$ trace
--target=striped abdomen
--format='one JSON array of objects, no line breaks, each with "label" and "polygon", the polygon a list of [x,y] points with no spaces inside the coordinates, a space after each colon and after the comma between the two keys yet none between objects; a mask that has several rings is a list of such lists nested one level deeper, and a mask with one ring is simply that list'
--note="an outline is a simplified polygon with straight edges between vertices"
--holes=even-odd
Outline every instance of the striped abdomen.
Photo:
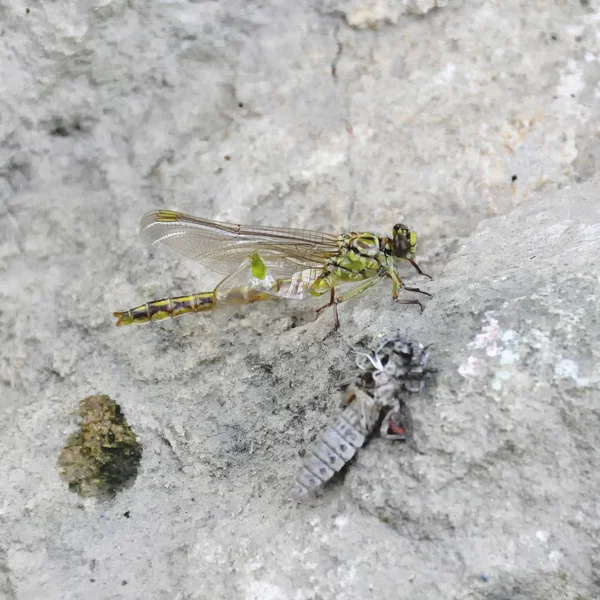
[{"label": "striped abdomen", "polygon": [[214,296],[213,292],[204,292],[186,296],[175,297],[152,301],[126,311],[112,313],[117,319],[116,326],[135,324],[177,317],[188,313],[204,311],[212,309],[214,302]]},{"label": "striped abdomen", "polygon": [[367,436],[372,432],[378,419],[381,407],[371,396],[359,389],[353,387],[350,391],[349,403],[342,413],[333,420],[321,435],[318,441],[307,453],[290,491],[289,496],[297,500],[303,498],[313,489],[321,485],[333,477],[355,454],[357,449],[363,445]]},{"label": "striped abdomen", "polygon": [[177,317],[188,313],[208,311],[212,310],[216,307],[233,306],[239,306],[274,299],[273,295],[262,291],[246,287],[238,287],[225,291],[216,290],[209,292],[204,292],[186,296],[175,297],[152,301],[126,311],[112,313],[117,319],[116,326],[148,322]]}]

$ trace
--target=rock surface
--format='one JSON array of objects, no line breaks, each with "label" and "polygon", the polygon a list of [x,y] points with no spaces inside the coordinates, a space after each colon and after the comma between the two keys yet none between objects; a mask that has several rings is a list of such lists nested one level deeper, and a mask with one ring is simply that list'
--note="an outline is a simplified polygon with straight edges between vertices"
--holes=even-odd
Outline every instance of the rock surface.
[{"label": "rock surface", "polygon": [[[0,0],[0,299],[0,450],[0,597],[15,599],[225,598],[314,600],[340,598],[591,599],[600,598],[600,350],[600,215],[598,161],[600,22],[597,2],[379,2],[237,2],[139,3],[129,1],[26,3]],[[201,316],[129,328],[114,328],[110,313],[154,298],[210,289],[219,278],[159,249],[151,252],[140,244],[135,231],[141,214],[160,206],[225,220],[339,231],[352,228],[387,232],[398,220],[407,222],[420,234],[419,264],[436,279],[429,283],[403,269],[408,281],[434,294],[423,312],[393,303],[385,283],[339,309],[342,329],[333,335],[330,311],[315,320],[313,305],[291,302],[251,307],[223,325]],[[342,383],[352,374],[354,345],[370,346],[399,329],[433,346],[431,362],[440,373],[419,397],[410,398],[411,436],[406,445],[373,438],[346,472],[301,506],[283,500],[305,449],[339,407]],[[92,394],[107,394],[119,403],[145,451],[136,481],[109,502],[80,499],[60,480],[55,463],[69,435],[75,431],[78,401]]]}]

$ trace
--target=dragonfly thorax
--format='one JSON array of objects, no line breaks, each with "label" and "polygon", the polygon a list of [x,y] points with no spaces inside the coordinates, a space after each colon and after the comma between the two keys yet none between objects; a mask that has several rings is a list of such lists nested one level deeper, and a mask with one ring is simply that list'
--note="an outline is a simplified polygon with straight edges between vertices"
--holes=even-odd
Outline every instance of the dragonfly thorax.
[{"label": "dragonfly thorax", "polygon": [[345,282],[366,280],[381,275],[382,271],[388,269],[393,259],[390,252],[382,251],[382,238],[371,233],[366,232],[360,233],[352,232],[338,236],[339,252],[327,260],[324,271],[312,287],[315,292],[317,288],[322,292]]},{"label": "dragonfly thorax", "polygon": [[341,236],[342,242],[341,247],[358,254],[365,257],[377,257],[381,252],[379,236],[367,232],[357,233],[354,232]]}]

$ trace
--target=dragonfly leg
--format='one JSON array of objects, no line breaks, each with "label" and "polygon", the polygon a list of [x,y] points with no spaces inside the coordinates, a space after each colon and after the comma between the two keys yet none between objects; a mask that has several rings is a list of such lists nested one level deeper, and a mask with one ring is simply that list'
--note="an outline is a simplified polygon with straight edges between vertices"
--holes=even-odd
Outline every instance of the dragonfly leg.
[{"label": "dragonfly leg", "polygon": [[399,290],[402,286],[403,288],[403,283],[401,279],[393,269],[389,269],[385,274],[387,276],[392,280],[392,299],[397,301]]},{"label": "dragonfly leg", "polygon": [[343,301],[346,301],[362,293],[379,282],[378,278],[374,277],[375,278],[369,279],[357,286],[351,289],[345,294],[339,297],[336,302],[339,303]]},{"label": "dragonfly leg", "polygon": [[334,323],[334,330],[338,330],[340,326],[338,312],[337,307],[337,303],[340,301],[335,301],[335,288],[331,288],[330,300],[331,302],[333,307]]},{"label": "dragonfly leg", "polygon": [[432,294],[429,293],[421,290],[418,288],[414,287],[410,287],[404,286],[403,288],[404,290],[413,292],[420,293],[429,297],[432,297]]},{"label": "dragonfly leg", "polygon": [[330,299],[328,303],[316,309],[316,312],[319,313],[328,307],[333,306],[334,322],[334,330],[336,330],[340,327],[337,308],[337,304],[340,300],[336,300],[335,295],[335,289],[333,286],[330,290]]},{"label": "dragonfly leg", "polygon": [[330,302],[316,310],[319,312],[329,306],[333,306],[334,314],[335,329],[339,329],[339,321],[337,308],[337,304],[350,299],[360,294],[376,284],[379,280],[376,278],[372,278],[351,289],[345,294],[342,296],[335,297],[335,288],[331,288],[330,297]]},{"label": "dragonfly leg", "polygon": [[417,304],[420,308],[422,313],[424,309],[422,304],[418,299],[402,300],[398,300],[399,290],[402,288],[408,291],[418,292],[426,295],[431,297],[431,294],[424,292],[418,288],[406,287],[403,283],[401,279],[396,272],[392,269],[391,269],[385,274],[392,279],[392,298],[396,301],[401,304]]},{"label": "dragonfly leg", "polygon": [[408,262],[410,262],[412,266],[416,269],[419,274],[429,278],[431,280],[433,279],[430,275],[422,271],[421,269],[418,265],[414,260],[415,259],[407,258]]},{"label": "dragonfly leg", "polygon": [[400,304],[413,305],[418,305],[421,313],[425,310],[421,302],[417,299],[404,300],[400,300],[396,299],[395,301]]}]

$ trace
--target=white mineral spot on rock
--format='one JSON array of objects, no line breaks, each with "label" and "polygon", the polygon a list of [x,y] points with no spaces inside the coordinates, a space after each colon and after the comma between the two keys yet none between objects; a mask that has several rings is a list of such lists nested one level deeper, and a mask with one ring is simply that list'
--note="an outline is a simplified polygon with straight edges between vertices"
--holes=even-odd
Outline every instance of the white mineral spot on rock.
[{"label": "white mineral spot on rock", "polygon": [[506,349],[501,351],[500,358],[500,365],[509,365],[519,361],[520,357],[519,353],[515,352],[510,349]]},{"label": "white mineral spot on rock", "polygon": [[444,80],[448,82],[452,80],[456,71],[456,65],[452,63],[448,63],[445,67],[441,74],[441,76]]},{"label": "white mineral spot on rock", "polygon": [[557,363],[555,367],[555,376],[562,378],[567,378],[578,379],[579,371],[579,366],[573,360],[569,359],[563,359]]},{"label": "white mineral spot on rock", "polygon": [[546,531],[541,530],[536,532],[536,536],[540,542],[545,543],[543,544],[547,543],[550,534]]},{"label": "white mineral spot on rock", "polygon": [[491,357],[498,355],[498,349],[496,341],[500,336],[500,329],[497,320],[491,317],[488,317],[488,324],[482,327],[482,333],[476,335],[474,339],[469,345],[469,347],[479,349],[485,348],[487,355]]},{"label": "white mineral spot on rock", "polygon": [[334,522],[336,526],[340,529],[344,528],[348,525],[349,521],[349,519],[347,515],[340,515],[336,517],[335,516]]},{"label": "white mineral spot on rock", "polygon": [[509,371],[504,370],[500,370],[496,372],[494,380],[492,382],[492,388],[497,391],[501,389],[502,385],[502,381],[510,380],[511,374]]},{"label": "white mineral spot on rock", "polygon": [[281,587],[266,581],[254,581],[247,584],[247,588],[244,596],[245,600],[285,600],[291,597]]},{"label": "white mineral spot on rock", "polygon": [[574,361],[570,359],[562,359],[555,365],[555,374],[558,378],[565,379],[573,379],[578,387],[584,387],[588,385],[590,381],[589,378],[579,378],[579,365]]},{"label": "white mineral spot on rock", "polygon": [[566,68],[561,72],[560,81],[556,88],[556,95],[564,97],[571,97],[571,95],[577,96],[585,89],[586,85],[585,79],[583,71],[576,62],[571,60],[568,63]]},{"label": "white mineral spot on rock", "polygon": [[458,369],[459,374],[465,377],[473,377],[477,375],[476,367],[478,362],[477,358],[473,356],[469,356],[466,361],[461,364]]},{"label": "white mineral spot on rock", "polygon": [[517,335],[515,331],[511,330],[507,330],[501,335],[501,340],[506,343],[509,342],[515,341],[517,339]]},{"label": "white mineral spot on rock", "polygon": [[548,557],[550,561],[555,568],[559,567],[563,559],[563,553],[558,550],[554,550],[549,553]]}]

